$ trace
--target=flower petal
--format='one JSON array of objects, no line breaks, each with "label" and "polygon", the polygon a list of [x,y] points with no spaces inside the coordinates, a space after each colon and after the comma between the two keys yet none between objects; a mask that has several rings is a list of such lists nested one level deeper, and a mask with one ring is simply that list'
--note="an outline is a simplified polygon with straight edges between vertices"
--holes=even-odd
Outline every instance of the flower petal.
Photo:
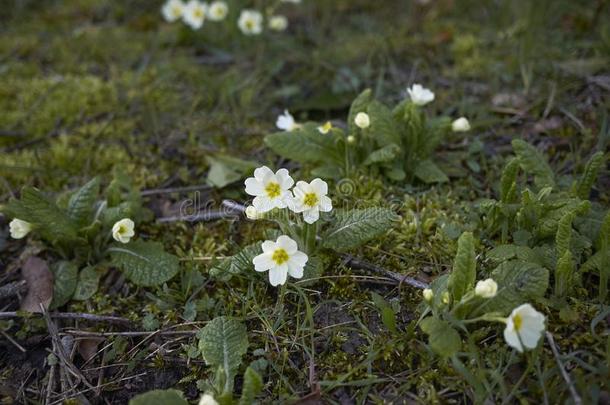
[{"label": "flower petal", "polygon": [[272,268],[269,272],[269,280],[271,285],[274,286],[282,285],[286,283],[288,270],[286,264]]},{"label": "flower petal", "polygon": [[278,247],[282,248],[287,251],[285,252],[289,255],[293,255],[298,250],[298,246],[297,244],[293,239],[286,235],[282,235],[280,236],[279,236],[276,242]]},{"label": "flower petal", "polygon": [[318,195],[326,195],[328,192],[328,187],[327,183],[319,178],[315,178],[315,179],[311,181],[310,185]]},{"label": "flower petal", "polygon": [[277,247],[276,243],[275,242],[270,240],[267,240],[262,243],[262,249],[264,253],[272,253]]},{"label": "flower petal", "polygon": [[269,270],[273,268],[275,264],[270,253],[263,253],[253,258],[253,263],[257,272],[261,272]]},{"label": "flower petal", "polygon": [[323,212],[328,212],[332,210],[332,200],[327,196],[321,196],[319,202],[319,210]]},{"label": "flower petal", "polygon": [[254,177],[261,182],[270,174],[272,175],[274,173],[267,166],[263,166],[254,170]]},{"label": "flower petal", "polygon": [[276,176],[280,185],[282,189],[286,190],[290,188],[294,185],[294,181],[290,175],[289,174],[288,170],[284,168],[280,168],[276,173]]},{"label": "flower petal", "polygon": [[317,205],[316,207],[303,211],[303,218],[306,223],[311,224],[315,223],[319,218],[319,211]]},{"label": "flower petal", "polygon": [[264,188],[261,182],[255,178],[254,177],[250,177],[245,180],[245,192],[250,195],[255,196],[264,195]]}]

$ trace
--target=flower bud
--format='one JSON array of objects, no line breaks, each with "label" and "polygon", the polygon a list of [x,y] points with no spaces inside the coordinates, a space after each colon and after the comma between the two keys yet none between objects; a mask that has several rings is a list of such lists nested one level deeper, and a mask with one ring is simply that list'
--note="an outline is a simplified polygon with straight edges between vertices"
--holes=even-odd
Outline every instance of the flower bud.
[{"label": "flower bud", "polygon": [[359,112],[356,116],[354,120],[355,123],[359,128],[364,129],[368,128],[370,125],[370,120],[369,115],[363,112]]},{"label": "flower bud", "polygon": [[470,130],[471,128],[469,121],[464,117],[460,117],[452,122],[452,131],[455,132],[465,132]]},{"label": "flower bud", "polygon": [[484,298],[491,298],[495,296],[497,292],[498,285],[493,279],[489,278],[485,280],[478,281],[475,287],[475,295]]}]

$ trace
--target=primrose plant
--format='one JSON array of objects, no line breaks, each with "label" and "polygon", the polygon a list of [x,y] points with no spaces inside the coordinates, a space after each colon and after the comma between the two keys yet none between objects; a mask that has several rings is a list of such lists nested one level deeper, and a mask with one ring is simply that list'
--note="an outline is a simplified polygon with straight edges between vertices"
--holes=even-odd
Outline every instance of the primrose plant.
[{"label": "primrose plant", "polygon": [[455,356],[462,347],[462,339],[459,331],[467,331],[470,324],[481,322],[499,322],[505,324],[504,337],[508,345],[521,352],[536,348],[545,329],[545,317],[528,302],[541,301],[548,286],[549,273],[543,267],[518,261],[505,262],[491,271],[488,278],[476,282],[476,270],[475,241],[472,233],[466,232],[459,238],[457,251],[452,272],[435,279],[430,288],[423,291],[425,306],[420,326],[429,337],[430,348],[440,356],[449,358]]},{"label": "primrose plant", "polygon": [[252,204],[246,208],[245,213],[249,219],[277,225],[267,230],[268,240],[245,247],[238,253],[220,263],[212,269],[212,274],[222,277],[229,277],[235,274],[247,274],[253,268],[258,272],[269,272],[269,282],[274,286],[284,285],[289,276],[296,279],[316,277],[322,273],[324,259],[335,252],[341,252],[358,247],[368,241],[385,233],[398,216],[391,210],[386,208],[344,209],[334,207],[329,194],[328,184],[320,178],[315,178],[311,182],[301,181],[295,182],[286,169],[280,169],[275,172],[265,166],[254,170],[254,176],[245,180],[245,192],[253,197]]},{"label": "primrose plant", "polygon": [[433,152],[449,132],[462,132],[470,130],[470,124],[464,116],[454,120],[444,116],[431,118],[424,112],[423,107],[434,100],[434,93],[418,84],[407,89],[408,97],[392,109],[373,98],[370,90],[365,90],[352,103],[347,120],[347,130],[332,125],[330,121],[323,124],[296,122],[293,116],[287,110],[277,118],[276,126],[282,131],[266,136],[265,141],[268,146],[282,156],[303,163],[311,165],[313,175],[335,179],[350,176],[354,171],[365,170],[381,174],[394,181],[412,181],[416,179],[426,183],[444,182],[448,180],[447,176],[434,160]]},{"label": "primrose plant", "polygon": [[149,286],[161,284],[173,277],[178,271],[178,258],[164,251],[160,243],[136,238],[136,225],[150,219],[150,212],[142,206],[140,194],[124,176],[117,176],[108,186],[100,199],[101,180],[96,177],[71,194],[53,200],[36,188],[26,186],[22,191],[19,199],[12,200],[2,209],[12,220],[9,225],[11,237],[21,239],[31,234],[43,240],[53,256],[61,259],[51,266],[54,276],[54,293],[52,306],[56,308],[65,304],[71,299],[84,300],[89,298],[96,292],[100,278],[111,267],[122,269],[126,277],[138,285]]}]

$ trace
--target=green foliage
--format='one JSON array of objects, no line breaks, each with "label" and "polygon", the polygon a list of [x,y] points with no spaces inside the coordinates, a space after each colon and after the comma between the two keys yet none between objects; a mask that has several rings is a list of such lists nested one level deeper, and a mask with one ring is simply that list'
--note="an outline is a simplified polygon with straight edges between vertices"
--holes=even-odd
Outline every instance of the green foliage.
[{"label": "green foliage", "polygon": [[239,401],[239,405],[249,405],[255,402],[256,396],[262,391],[263,387],[263,382],[262,378],[252,367],[248,367],[244,374],[244,379],[241,397]]},{"label": "green foliage", "polygon": [[433,317],[426,317],[420,324],[422,331],[427,334],[430,347],[434,352],[443,357],[450,357],[456,354],[460,350],[462,342],[459,333],[446,321]]},{"label": "green foliage", "polygon": [[555,182],[553,171],[547,162],[545,158],[536,148],[524,141],[519,139],[512,140],[512,145],[521,167],[526,173],[531,173],[534,177],[535,184],[539,187],[554,186]]},{"label": "green foliage", "polygon": [[78,225],[83,226],[91,223],[94,206],[98,198],[100,183],[100,177],[95,177],[74,193],[70,198],[67,209],[68,217]]},{"label": "green foliage", "polygon": [[453,268],[448,280],[448,288],[453,298],[458,301],[470,290],[474,287],[474,283],[476,279],[476,262],[474,242],[474,238],[471,232],[465,232],[460,237],[458,241],[458,249],[455,258]]},{"label": "green foliage", "polygon": [[78,267],[72,261],[59,261],[52,266],[52,270],[54,275],[53,298],[51,305],[52,308],[57,308],[66,304],[72,297],[76,288],[78,279]]},{"label": "green foliage", "polygon": [[370,240],[383,234],[389,230],[393,222],[397,220],[397,216],[392,210],[381,208],[370,208],[366,209],[344,210],[336,210],[334,213],[336,219],[325,231],[322,235],[323,246],[326,248],[342,251],[348,250],[359,246]]},{"label": "green foliage", "polygon": [[123,270],[126,276],[133,282],[138,285],[147,286],[152,286],[161,284],[172,278],[179,271],[179,265],[178,258],[173,255],[166,253],[160,243],[156,242],[138,240],[133,241],[128,244],[115,244],[108,249],[111,258],[112,264]]},{"label": "green foliage", "polygon": [[575,192],[576,196],[582,199],[588,199],[589,197],[590,191],[597,178],[599,172],[606,160],[603,152],[600,151],[594,154],[587,163],[583,173],[580,179],[576,185]]},{"label": "green foliage", "polygon": [[256,243],[247,246],[234,255],[224,259],[219,263],[213,266],[210,270],[210,275],[218,278],[227,281],[234,275],[241,274],[247,274],[253,270],[253,266],[252,262],[253,258],[261,252],[261,243]]},{"label": "green foliage", "polygon": [[389,330],[393,332],[397,332],[396,323],[396,314],[393,308],[386,302],[382,296],[374,292],[371,295],[374,303],[380,313],[381,319],[383,323]]},{"label": "green foliage", "polygon": [[269,135],[265,137],[265,142],[267,146],[280,155],[293,160],[301,162],[314,163],[330,163],[339,164],[342,160],[342,149],[339,149],[339,145],[337,137],[331,133],[325,135],[320,133],[315,124],[309,123],[300,128],[290,132],[280,132]]},{"label": "green foliage", "polygon": [[86,300],[90,298],[94,295],[98,288],[100,278],[102,274],[101,273],[96,266],[88,266],[82,269],[78,275],[78,281],[72,298],[76,300]]},{"label": "green foliage", "polygon": [[231,392],[233,385],[233,380],[238,369],[242,361],[242,357],[246,353],[248,346],[248,340],[246,327],[238,321],[223,316],[212,319],[198,334],[199,340],[198,345],[206,364],[217,369],[219,374],[223,376],[223,392]]},{"label": "green foliage", "polygon": [[247,174],[261,165],[256,162],[244,160],[224,154],[216,154],[206,158],[210,166],[207,177],[207,183],[217,188],[221,188],[241,179]]},{"label": "green foliage", "polygon": [[188,405],[188,401],[184,397],[181,391],[173,389],[169,389],[165,390],[152,390],[134,397],[129,401],[129,405]]}]

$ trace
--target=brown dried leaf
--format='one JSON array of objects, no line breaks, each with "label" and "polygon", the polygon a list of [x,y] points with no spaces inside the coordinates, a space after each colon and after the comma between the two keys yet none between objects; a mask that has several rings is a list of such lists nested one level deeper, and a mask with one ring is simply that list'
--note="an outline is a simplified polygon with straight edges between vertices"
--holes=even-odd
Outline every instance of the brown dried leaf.
[{"label": "brown dried leaf", "polygon": [[94,357],[97,353],[99,344],[103,342],[104,338],[90,337],[92,338],[79,339],[78,348],[78,352],[83,359],[83,360],[88,361]]},{"label": "brown dried leaf", "polygon": [[21,304],[20,310],[37,313],[41,312],[40,303],[47,310],[53,297],[53,286],[54,282],[53,275],[45,261],[37,257],[29,257],[22,267],[22,277],[26,282],[28,287],[28,291]]}]

